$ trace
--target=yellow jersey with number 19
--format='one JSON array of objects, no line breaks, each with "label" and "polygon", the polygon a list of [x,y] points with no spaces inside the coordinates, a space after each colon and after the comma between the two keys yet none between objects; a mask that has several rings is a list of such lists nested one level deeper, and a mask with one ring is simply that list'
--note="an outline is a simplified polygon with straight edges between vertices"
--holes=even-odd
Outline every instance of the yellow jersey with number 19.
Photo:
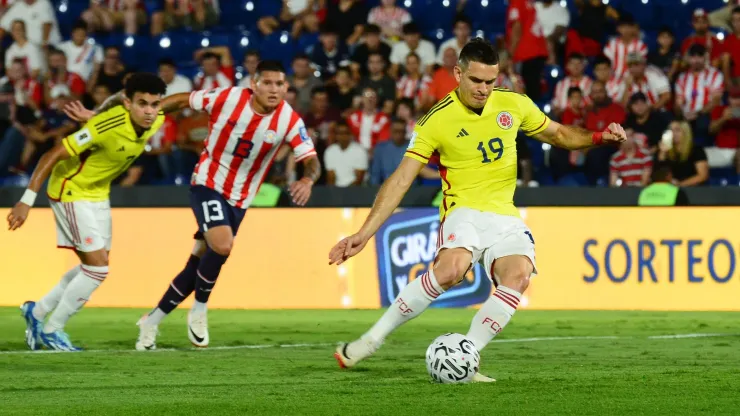
[{"label": "yellow jersey with number 19", "polygon": [[82,200],[94,202],[106,201],[109,197],[111,182],[128,169],[145,148],[147,141],[157,132],[164,122],[164,114],[160,112],[152,126],[138,137],[128,111],[121,105],[92,117],[82,129],[63,139],[62,143],[72,157],[59,162],[54,166],[47,189],[49,200],[67,202]]},{"label": "yellow jersey with number 19", "polygon": [[480,115],[466,107],[460,100],[456,89],[432,107],[428,113],[418,120],[405,156],[426,163],[433,157],[438,156],[444,197],[439,209],[442,222],[453,209],[465,207],[481,211],[513,216],[520,216],[513,203],[517,174],[516,136],[519,129],[528,135],[538,134],[549,126],[550,120],[526,95],[495,88],[490,95]]}]

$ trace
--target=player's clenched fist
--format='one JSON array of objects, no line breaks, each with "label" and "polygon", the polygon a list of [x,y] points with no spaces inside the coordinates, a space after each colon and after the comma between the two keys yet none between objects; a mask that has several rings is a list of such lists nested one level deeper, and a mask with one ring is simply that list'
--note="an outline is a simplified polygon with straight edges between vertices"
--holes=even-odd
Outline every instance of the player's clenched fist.
[{"label": "player's clenched fist", "polygon": [[357,254],[364,248],[368,240],[363,238],[358,234],[354,234],[354,235],[344,238],[332,248],[329,254],[329,265],[334,264],[341,265],[343,262]]},{"label": "player's clenched fist", "polygon": [[603,133],[602,137],[603,143],[608,144],[616,144],[624,142],[626,139],[626,135],[625,131],[621,125],[617,123],[611,123]]},{"label": "player's clenched fist", "polygon": [[31,207],[30,206],[20,202],[18,202],[11,210],[7,217],[8,224],[11,231],[20,228],[24,223],[28,216]]}]

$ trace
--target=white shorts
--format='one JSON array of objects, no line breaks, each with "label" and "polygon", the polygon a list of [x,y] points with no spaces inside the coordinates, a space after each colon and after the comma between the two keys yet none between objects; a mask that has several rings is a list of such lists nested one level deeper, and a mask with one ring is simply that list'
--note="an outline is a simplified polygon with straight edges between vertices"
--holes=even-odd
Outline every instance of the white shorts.
[{"label": "white shorts", "polygon": [[532,275],[536,275],[534,240],[530,230],[520,218],[513,216],[508,216],[466,208],[458,208],[450,214],[440,226],[440,241],[438,245],[437,254],[441,249],[458,248],[464,248],[472,253],[472,265],[480,261],[490,279],[497,283],[499,282],[494,278],[492,268],[494,261],[498,258],[513,255],[522,255],[528,257],[534,267]]},{"label": "white shorts", "polygon": [[80,201],[73,202],[50,202],[51,207],[54,213],[57,230],[57,246],[61,248],[67,248],[82,252],[93,252],[104,248],[110,251],[112,230],[112,221],[109,201],[98,202]]}]

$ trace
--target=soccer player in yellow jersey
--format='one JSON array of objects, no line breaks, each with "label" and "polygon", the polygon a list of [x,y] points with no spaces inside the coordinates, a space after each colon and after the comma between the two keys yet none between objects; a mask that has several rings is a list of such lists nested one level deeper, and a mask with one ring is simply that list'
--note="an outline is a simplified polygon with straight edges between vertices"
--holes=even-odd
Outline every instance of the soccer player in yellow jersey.
[{"label": "soccer player in yellow jersey", "polygon": [[[468,269],[477,262],[481,262],[497,289],[475,315],[467,336],[480,351],[503,329],[513,315],[530,278],[536,271],[534,239],[529,229],[519,217],[512,200],[516,186],[517,160],[515,141],[518,129],[543,142],[568,149],[582,149],[601,144],[616,144],[625,140],[624,130],[617,124],[611,124],[604,132],[592,132],[577,127],[565,126],[550,120],[527,96],[492,87],[499,73],[497,52],[491,44],[481,39],[473,39],[462,49],[454,74],[460,86],[434,106],[417,123],[405,156],[397,169],[381,188],[369,215],[359,232],[336,243],[329,253],[330,264],[340,264],[360,252],[382,224],[395,210],[406,192],[431,157],[439,157],[444,199],[440,209],[441,220],[437,254],[432,268],[406,286],[378,322],[358,340],[338,346],[335,356],[342,368],[349,368],[373,354],[392,331],[424,311],[438,296],[461,281]],[[496,381],[477,373],[473,380],[481,382]]]},{"label": "soccer player in yellow jersey", "polygon": [[[13,207],[7,218],[10,230],[16,230],[24,224],[43,184],[50,175],[47,192],[56,222],[58,247],[74,250],[82,263],[68,271],[51,291],[37,302],[28,301],[20,307],[27,324],[26,341],[30,349],[39,349],[42,344],[52,350],[78,351],[64,331],[65,324],[72,315],[80,310],[108,274],[108,254],[110,250],[112,228],[109,198],[110,183],[124,172],[144,150],[148,140],[163,125],[164,115],[160,111],[160,104],[166,89],[166,84],[154,74],[136,73],[126,83],[124,104],[92,117],[79,131],[63,139],[61,143],[43,155],[20,202]],[[43,322],[51,311],[48,321]]]}]

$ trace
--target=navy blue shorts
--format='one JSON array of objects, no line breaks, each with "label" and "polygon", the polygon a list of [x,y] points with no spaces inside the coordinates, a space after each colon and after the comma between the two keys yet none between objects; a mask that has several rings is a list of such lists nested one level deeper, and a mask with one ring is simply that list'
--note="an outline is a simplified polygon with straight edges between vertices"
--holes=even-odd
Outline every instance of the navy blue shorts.
[{"label": "navy blue shorts", "polygon": [[245,209],[237,208],[229,204],[223,196],[218,192],[201,185],[195,185],[190,188],[190,202],[198,224],[198,230],[193,238],[200,240],[204,240],[204,232],[217,226],[227,225],[231,228],[235,236],[246,213]]}]

